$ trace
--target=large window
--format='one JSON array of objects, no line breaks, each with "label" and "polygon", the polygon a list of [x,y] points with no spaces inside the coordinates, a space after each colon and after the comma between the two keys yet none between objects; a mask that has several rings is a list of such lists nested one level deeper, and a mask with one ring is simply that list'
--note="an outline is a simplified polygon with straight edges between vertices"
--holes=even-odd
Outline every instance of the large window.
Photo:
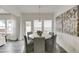
[{"label": "large window", "polygon": [[14,20],[7,20],[7,34],[12,34],[13,32],[15,23]]},{"label": "large window", "polygon": [[[14,20],[10,20],[4,21],[6,20],[0,20],[0,33],[5,33],[6,32],[8,34],[12,34],[14,29],[14,24],[15,26]],[[6,28],[5,24],[6,25],[8,26]],[[7,22],[8,23],[6,23],[6,22]]]},{"label": "large window", "polygon": [[35,32],[39,30],[43,31],[42,30],[42,21],[40,20],[34,20],[34,30]]},{"label": "large window", "polygon": [[44,31],[47,32],[52,32],[52,20],[44,20]]},{"label": "large window", "polygon": [[27,36],[27,32],[31,32],[31,21],[26,21],[26,34]]},{"label": "large window", "polygon": [[0,33],[5,33],[5,20],[0,20]]}]

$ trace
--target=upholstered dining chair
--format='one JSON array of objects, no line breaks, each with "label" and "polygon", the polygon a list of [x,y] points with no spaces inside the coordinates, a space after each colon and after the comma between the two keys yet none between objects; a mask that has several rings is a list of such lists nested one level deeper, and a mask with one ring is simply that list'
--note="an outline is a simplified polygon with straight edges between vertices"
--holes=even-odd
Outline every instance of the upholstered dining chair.
[{"label": "upholstered dining chair", "polygon": [[28,40],[33,39],[28,36],[34,33],[32,32],[27,32],[27,36]]},{"label": "upholstered dining chair", "polygon": [[7,43],[7,36],[5,34],[5,40]]},{"label": "upholstered dining chair", "polygon": [[50,35],[54,35],[54,32],[49,32]]},{"label": "upholstered dining chair", "polygon": [[24,35],[25,46],[24,51],[25,49],[25,53],[30,53],[34,51],[34,44],[35,43],[31,42],[28,44],[26,35]]},{"label": "upholstered dining chair", "polygon": [[55,34],[52,38],[53,45],[52,47],[53,49],[52,48],[53,51],[51,52],[56,52],[56,39],[57,35]]},{"label": "upholstered dining chair", "polygon": [[56,49],[55,50],[56,46],[56,36],[58,35],[52,35],[51,37],[45,40],[45,50],[47,53],[51,53],[55,51]]}]

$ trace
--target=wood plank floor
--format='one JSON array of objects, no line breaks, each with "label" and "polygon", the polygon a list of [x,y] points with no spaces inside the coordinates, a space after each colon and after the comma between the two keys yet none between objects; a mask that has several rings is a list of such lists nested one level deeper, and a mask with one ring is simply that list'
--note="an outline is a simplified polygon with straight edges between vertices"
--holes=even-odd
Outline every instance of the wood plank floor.
[{"label": "wood plank floor", "polygon": [[[20,40],[22,41],[9,41],[4,45],[0,47],[0,53],[24,53],[24,40]],[[56,45],[56,52],[54,53],[65,53],[67,52],[58,45]]]},{"label": "wood plank floor", "polygon": [[0,53],[22,53],[24,50],[23,51],[24,47],[24,41],[22,40],[20,41],[8,41],[5,45],[0,47]]}]

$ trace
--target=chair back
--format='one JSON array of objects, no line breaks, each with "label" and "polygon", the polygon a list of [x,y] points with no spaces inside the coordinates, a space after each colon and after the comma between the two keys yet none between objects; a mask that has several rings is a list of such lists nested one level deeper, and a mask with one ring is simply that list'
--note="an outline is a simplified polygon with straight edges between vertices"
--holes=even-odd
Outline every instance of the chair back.
[{"label": "chair back", "polygon": [[29,35],[33,33],[34,32],[27,32],[27,35]]},{"label": "chair back", "polygon": [[54,35],[54,32],[49,32],[50,35]]},{"label": "chair back", "polygon": [[25,34],[24,37],[24,52],[27,52],[27,38]]},{"label": "chair back", "polygon": [[27,36],[29,40],[29,35],[34,33],[32,32],[27,32]]},{"label": "chair back", "polygon": [[32,52],[34,49],[33,45],[35,45],[33,43],[29,43],[28,45],[27,40],[26,34],[25,36],[24,34],[25,45],[24,52],[27,53]]},{"label": "chair back", "polygon": [[54,52],[56,49],[56,39],[57,35],[52,35],[52,37],[51,38],[46,40],[45,45],[46,51],[50,53]]},{"label": "chair back", "polygon": [[54,35],[53,37],[52,44],[53,42],[53,46],[52,49],[53,47],[53,52],[57,51],[56,50],[56,39],[57,35]]},{"label": "chair back", "polygon": [[27,39],[26,35],[24,35],[24,39],[26,44],[27,44]]}]

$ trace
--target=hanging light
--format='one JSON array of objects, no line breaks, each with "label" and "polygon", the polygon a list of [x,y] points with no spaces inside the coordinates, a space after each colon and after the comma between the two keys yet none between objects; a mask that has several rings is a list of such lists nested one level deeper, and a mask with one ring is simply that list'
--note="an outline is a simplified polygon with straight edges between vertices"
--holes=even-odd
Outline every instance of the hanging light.
[{"label": "hanging light", "polygon": [[40,5],[38,6],[39,12],[39,21],[41,21],[40,16],[40,10],[41,6]]}]

